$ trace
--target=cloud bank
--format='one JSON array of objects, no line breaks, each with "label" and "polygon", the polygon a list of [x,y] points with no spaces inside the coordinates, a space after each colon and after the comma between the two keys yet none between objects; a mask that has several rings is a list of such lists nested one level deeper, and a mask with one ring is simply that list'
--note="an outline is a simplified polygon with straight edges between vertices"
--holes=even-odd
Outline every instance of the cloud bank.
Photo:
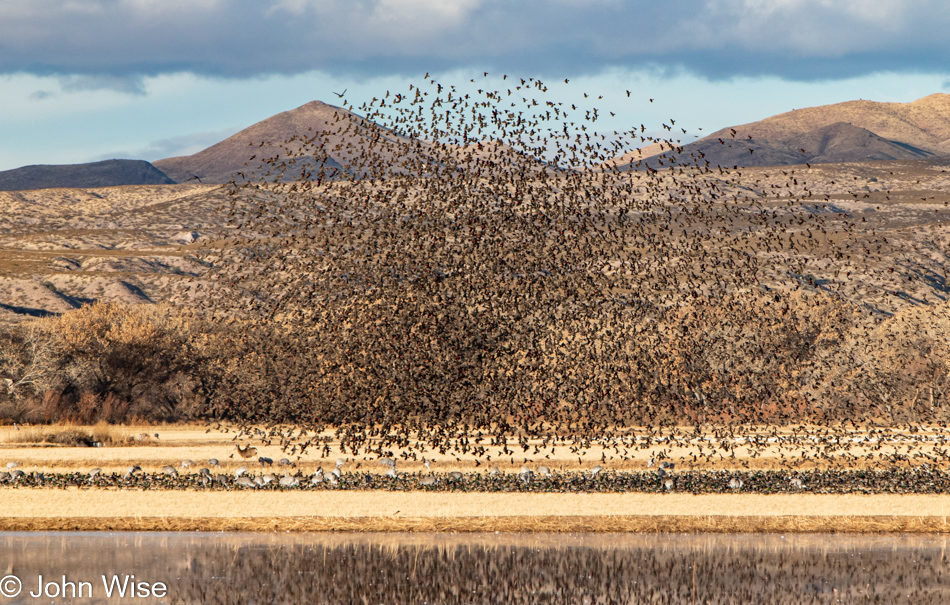
[{"label": "cloud bank", "polygon": [[276,74],[297,74],[316,70],[358,78],[472,67],[542,75],[589,75],[610,67],[690,73],[708,79],[767,76],[800,81],[848,78],[883,71],[945,73],[950,62],[946,33],[950,28],[950,4],[942,0],[682,0],[674,3],[612,0],[553,0],[546,2],[491,0],[107,0],[0,0],[0,72],[65,76],[74,87],[100,87],[138,94],[142,77],[185,71],[207,77],[250,78]]}]

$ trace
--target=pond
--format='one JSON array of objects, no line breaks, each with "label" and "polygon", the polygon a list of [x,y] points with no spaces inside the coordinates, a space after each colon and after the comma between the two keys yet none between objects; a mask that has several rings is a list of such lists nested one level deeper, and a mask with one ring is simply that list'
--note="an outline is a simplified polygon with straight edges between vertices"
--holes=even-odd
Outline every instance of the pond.
[{"label": "pond", "polygon": [[0,604],[13,603],[297,603],[428,603],[673,604],[950,603],[947,550],[950,537],[939,535],[893,535],[599,534],[374,534],[114,533],[0,533]]}]

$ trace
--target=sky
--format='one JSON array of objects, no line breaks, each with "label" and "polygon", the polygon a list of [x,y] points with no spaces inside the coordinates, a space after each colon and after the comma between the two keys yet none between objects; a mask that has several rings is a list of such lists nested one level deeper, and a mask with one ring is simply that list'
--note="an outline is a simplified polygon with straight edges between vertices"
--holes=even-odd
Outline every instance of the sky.
[{"label": "sky", "polygon": [[118,158],[154,160],[197,152],[258,121],[314,100],[342,104],[335,91],[356,107],[387,90],[405,91],[428,73],[443,83],[460,85],[477,76],[493,88],[503,87],[502,75],[571,84],[551,91],[568,101],[582,91],[602,97],[601,115],[617,114],[600,127],[620,130],[643,124],[655,132],[670,118],[689,131],[684,139],[798,108],[859,99],[903,103],[950,88],[950,1],[935,0],[548,0],[0,0],[0,170],[35,164],[67,164]]}]

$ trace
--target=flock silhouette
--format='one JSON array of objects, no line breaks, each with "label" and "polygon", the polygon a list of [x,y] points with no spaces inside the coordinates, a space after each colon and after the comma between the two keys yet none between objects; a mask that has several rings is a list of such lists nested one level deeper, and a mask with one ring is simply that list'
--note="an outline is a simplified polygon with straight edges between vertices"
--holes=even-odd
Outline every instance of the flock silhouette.
[{"label": "flock silhouette", "polygon": [[[599,95],[585,93],[571,104],[569,84],[551,86],[539,80],[504,77],[502,88],[444,85],[432,77],[404,92],[387,92],[357,108],[345,103],[331,123],[278,144],[270,141],[260,169],[234,176],[221,239],[201,253],[211,272],[190,312],[218,323],[228,339],[229,371],[217,375],[208,391],[213,414],[238,422],[246,435],[279,442],[290,454],[316,450],[327,456],[335,439],[346,452],[415,458],[427,449],[508,458],[517,450],[535,457],[560,444],[579,454],[596,444],[628,450],[663,427],[839,426],[839,438],[876,424],[946,426],[950,382],[947,284],[927,255],[907,242],[890,240],[866,212],[842,209],[812,166],[780,167],[766,174],[709,164],[701,154],[684,154],[680,139],[651,136],[643,123],[624,131],[600,130]],[[667,154],[638,160],[638,148],[653,144]]]}]

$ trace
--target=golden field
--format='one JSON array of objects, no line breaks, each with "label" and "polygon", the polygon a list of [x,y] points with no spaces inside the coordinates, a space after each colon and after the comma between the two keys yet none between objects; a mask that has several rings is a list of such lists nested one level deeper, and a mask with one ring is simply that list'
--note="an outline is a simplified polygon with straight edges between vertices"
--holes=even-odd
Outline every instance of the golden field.
[{"label": "golden field", "polygon": [[[950,532],[950,495],[837,494],[531,493],[344,491],[217,491],[4,487],[0,489],[0,530],[216,530],[297,531],[535,531],[548,532],[749,531]],[[241,465],[254,473],[283,471],[238,457],[232,434],[196,425],[95,426],[0,427],[0,466],[14,460],[24,472],[85,472],[95,466],[117,474],[137,463],[147,472],[158,473],[165,464],[179,467],[182,460],[192,460],[196,465],[183,472],[192,472],[216,457],[222,466],[212,472],[232,474]],[[609,470],[646,470],[648,459],[662,454],[684,469],[701,440],[697,438],[672,448],[662,444],[629,453],[627,459],[609,459],[613,453],[591,448],[579,458],[564,448],[546,456],[516,455],[477,464],[474,457],[459,459],[454,455],[426,454],[434,472],[483,472],[495,462],[502,472],[517,473],[523,464],[535,469],[543,463],[557,472],[588,471],[599,463]],[[789,449],[782,442],[749,447],[734,460],[719,460],[718,468],[777,468]],[[39,437],[66,430],[108,433],[117,445],[101,447],[70,447],[24,442],[24,435]],[[895,452],[906,450],[910,441],[896,428],[868,448]],[[332,468],[335,460],[311,455],[295,458],[295,471],[307,475],[318,467]],[[386,469],[370,457],[350,457],[343,470],[378,473]],[[283,454],[278,446],[257,444],[259,454],[278,460]],[[426,473],[420,460],[398,463],[400,472]],[[930,450],[939,449],[945,434],[934,426]],[[815,456],[814,445],[798,448]],[[822,461],[824,467],[832,467],[841,460]],[[926,446],[914,445],[916,451],[927,453]]]},{"label": "golden field", "polygon": [[250,492],[190,492],[18,489],[0,493],[0,527],[4,530],[69,530],[338,531],[427,531],[582,532],[707,531],[729,532],[945,532],[950,531],[950,496],[772,495],[533,494],[341,492],[254,493]]}]

